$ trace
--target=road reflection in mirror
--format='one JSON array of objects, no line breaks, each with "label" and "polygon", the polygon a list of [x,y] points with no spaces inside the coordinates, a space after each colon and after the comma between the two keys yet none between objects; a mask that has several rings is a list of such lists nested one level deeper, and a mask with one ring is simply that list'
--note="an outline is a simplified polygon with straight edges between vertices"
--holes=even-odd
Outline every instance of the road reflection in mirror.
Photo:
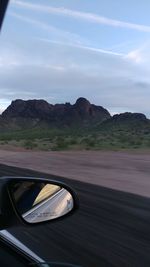
[{"label": "road reflection in mirror", "polygon": [[54,219],[58,218],[70,212],[74,208],[74,203],[72,195],[64,188],[54,184],[41,182],[37,181],[19,181],[14,184],[12,188],[12,193],[16,208],[18,212],[26,222],[31,223],[37,223]]}]

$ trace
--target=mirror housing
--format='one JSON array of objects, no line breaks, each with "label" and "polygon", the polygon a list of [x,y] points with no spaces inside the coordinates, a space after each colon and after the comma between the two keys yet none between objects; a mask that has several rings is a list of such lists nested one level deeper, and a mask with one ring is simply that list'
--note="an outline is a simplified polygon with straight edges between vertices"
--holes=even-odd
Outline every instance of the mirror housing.
[{"label": "mirror housing", "polygon": [[30,177],[1,177],[0,180],[0,230],[5,229],[9,227],[23,224],[32,226],[33,225],[38,225],[42,223],[53,222],[53,221],[62,219],[66,216],[72,215],[79,206],[79,202],[76,194],[72,188],[61,182],[49,179]]}]

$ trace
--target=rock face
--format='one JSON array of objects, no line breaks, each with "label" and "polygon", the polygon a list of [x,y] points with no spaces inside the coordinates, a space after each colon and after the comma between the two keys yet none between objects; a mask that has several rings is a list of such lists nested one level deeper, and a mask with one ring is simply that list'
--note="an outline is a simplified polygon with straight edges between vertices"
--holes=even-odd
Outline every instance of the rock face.
[{"label": "rock face", "polygon": [[52,105],[44,100],[28,100],[26,101],[19,99],[12,101],[11,105],[4,111],[0,117],[0,132],[5,132],[13,130],[30,129],[36,127],[42,129],[43,127],[58,128],[63,129],[63,127],[74,127],[75,129],[82,128],[94,130],[100,130],[108,132],[124,130],[129,131],[140,131],[146,129],[150,133],[150,120],[148,120],[144,114],[138,113],[133,113],[127,112],[120,114],[115,115],[111,117],[110,113],[105,109],[101,106],[98,106],[90,103],[86,98],[80,97],[73,105],[69,103]]},{"label": "rock face", "polygon": [[145,115],[141,113],[137,113],[125,112],[126,113],[117,114],[101,123],[99,127],[104,130],[116,130],[117,128],[121,130],[121,129],[125,129],[125,128],[129,130],[129,131],[132,129],[141,131],[142,130],[146,127],[150,128],[150,120],[146,118],[146,116]]},{"label": "rock face", "polygon": [[112,117],[112,120],[118,122],[129,121],[133,120],[142,121],[146,121],[147,119],[145,115],[141,113],[137,113],[125,112],[126,113],[117,114]]},{"label": "rock face", "polygon": [[50,125],[62,126],[63,125],[69,126],[75,124],[88,124],[97,122],[100,123],[105,120],[111,117],[108,111],[102,107],[91,104],[87,99],[80,97],[73,106],[69,103],[63,104],[57,104],[53,105],[43,100],[29,100],[25,101],[20,99],[13,101],[9,107],[3,112],[1,118],[8,121],[10,119],[16,121],[18,119],[35,120],[39,122],[44,121]]},{"label": "rock face", "polygon": [[84,98],[79,98],[73,106],[73,110],[82,118],[88,119],[90,118],[94,119],[98,119],[100,122],[107,119],[111,117],[109,112],[107,110],[100,106],[95,106],[97,105],[90,104],[90,102]]},{"label": "rock face", "polygon": [[49,114],[51,107],[52,106],[45,101],[43,100],[30,100],[26,101],[19,99],[18,100],[12,101],[11,105],[2,113],[2,117],[5,118],[21,117],[28,118],[47,118],[45,117]]}]

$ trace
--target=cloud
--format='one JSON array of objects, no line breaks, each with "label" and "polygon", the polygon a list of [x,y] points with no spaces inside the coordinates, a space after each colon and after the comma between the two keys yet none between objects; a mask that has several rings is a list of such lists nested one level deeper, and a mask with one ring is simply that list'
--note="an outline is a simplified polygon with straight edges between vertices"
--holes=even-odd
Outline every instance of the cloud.
[{"label": "cloud", "polygon": [[135,49],[130,51],[125,57],[125,58],[130,60],[144,67],[146,72],[146,69],[149,69],[150,55],[150,41],[147,41],[142,44],[142,45]]},{"label": "cloud", "polygon": [[139,49],[135,49],[137,50],[134,50],[130,52],[126,55],[126,58],[135,62],[136,63],[141,63],[143,59]]},{"label": "cloud", "polygon": [[99,48],[91,47],[83,45],[71,44],[61,42],[53,41],[49,39],[41,38],[37,38],[43,42],[51,43],[65,46],[69,46],[75,48],[86,50],[93,52],[105,54],[116,56],[125,56],[125,54],[115,52],[108,50],[101,49]]},{"label": "cloud", "polygon": [[[8,102],[16,98],[21,98],[25,99],[34,98],[42,98],[54,103],[69,102],[73,103],[79,96],[83,96],[87,98],[93,103],[104,106],[113,112],[118,109],[118,111],[136,111],[145,112],[149,117],[150,81],[149,74],[146,73],[145,68],[141,69],[139,64],[133,64],[137,59],[138,53],[143,56],[143,51],[137,49],[137,54],[130,51],[127,56],[121,53],[93,47],[85,42],[81,43],[75,42],[76,36],[72,38],[70,33],[62,31],[45,23],[36,20],[36,19],[24,16],[13,12],[11,15],[15,16],[16,18],[32,25],[37,26],[38,31],[37,37],[31,36],[30,42],[26,42],[26,36],[22,37],[14,38],[13,41],[2,39],[0,46],[1,55],[0,56],[0,92],[1,98],[6,99]],[[42,36],[39,28],[43,29],[49,33]],[[50,36],[50,32],[55,33]]]},{"label": "cloud", "polygon": [[54,33],[59,35],[59,37],[66,37],[70,39],[70,43],[66,42],[66,43],[59,41],[54,41],[49,39],[43,38],[37,38],[40,40],[44,42],[54,43],[57,44],[62,45],[71,46],[75,48],[83,49],[98,53],[102,53],[117,56],[125,56],[124,54],[111,51],[112,50],[108,50],[97,48],[84,45],[82,45],[83,41],[79,35],[75,34],[65,31],[63,31],[57,28],[43,22],[41,22],[38,20],[32,19],[26,16],[18,15],[17,13],[13,12],[9,12],[9,15],[14,17],[25,22],[33,25],[39,28],[39,27],[43,29]]},{"label": "cloud", "polygon": [[[136,80],[129,80],[116,73],[111,74],[99,71],[99,73],[95,73],[79,68],[69,68],[62,72],[57,69],[53,69],[45,67],[44,64],[40,66],[16,66],[13,70],[5,72],[0,79],[0,91],[1,97],[11,101],[12,99],[19,98],[27,99],[40,98],[44,99],[52,103],[70,102],[74,103],[77,98],[81,96],[85,97],[93,103],[103,106],[113,112],[116,110],[116,112],[125,111],[142,112],[150,116],[149,105],[150,91],[149,93],[150,83],[146,85],[139,80],[139,84],[137,84]],[[114,68],[121,68],[123,67],[116,62]],[[114,65],[110,60],[109,64]]]},{"label": "cloud", "polygon": [[39,27],[46,30],[53,31],[57,31],[58,29],[54,27],[50,26],[50,25],[43,22],[41,22],[38,20],[32,19],[26,16],[19,15],[16,13],[11,11],[11,13],[9,10],[9,16],[11,16],[23,21],[34,25],[34,26]]},{"label": "cloud", "polygon": [[74,42],[78,44],[80,44],[85,41],[83,38],[81,38],[78,34],[70,33],[72,32],[62,30],[56,27],[52,26],[48,23],[42,22],[38,20],[25,16],[15,13],[17,12],[10,11],[9,10],[8,15],[20,20],[24,22],[32,25],[36,27],[46,31],[49,32],[53,33],[53,35],[58,36],[60,37],[58,38],[62,38],[67,41],[69,40],[69,42]]},{"label": "cloud", "polygon": [[[39,45],[36,40],[37,46],[35,52],[35,44],[33,43],[26,52],[26,58],[25,62],[20,55],[24,54],[24,47],[22,47],[23,51],[19,51],[18,56],[16,51],[16,57],[12,56],[14,49],[10,47],[3,50],[1,62],[3,62],[3,66],[0,70],[0,90],[1,98],[11,101],[12,99],[19,98],[27,99],[32,98],[44,98],[52,103],[73,102],[80,96],[83,96],[87,98],[93,103],[104,106],[113,112],[118,109],[118,111],[136,111],[145,112],[149,115],[148,111],[150,94],[150,79],[145,82],[148,77],[141,74],[141,70],[133,65],[123,57],[105,53],[97,52],[70,45],[71,46],[62,46],[51,43],[43,42]],[[10,63],[16,59],[17,64],[12,65],[10,69],[8,62],[8,50],[11,59]],[[138,77],[142,76],[142,80]]]},{"label": "cloud", "polygon": [[146,25],[131,23],[118,20],[112,19],[105,17],[92,13],[78,11],[65,8],[61,7],[54,7],[37,4],[33,4],[28,2],[25,2],[17,0],[13,0],[12,3],[18,7],[46,13],[58,15],[62,15],[68,17],[79,19],[93,23],[104,25],[113,26],[111,27],[127,28],[127,29],[139,31],[144,32],[150,32],[150,26],[148,25]]}]

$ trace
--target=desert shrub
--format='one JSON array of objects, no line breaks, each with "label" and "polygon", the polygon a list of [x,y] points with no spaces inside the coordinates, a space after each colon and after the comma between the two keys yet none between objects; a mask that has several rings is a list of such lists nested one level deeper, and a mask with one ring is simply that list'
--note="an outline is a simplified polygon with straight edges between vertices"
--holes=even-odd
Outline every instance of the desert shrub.
[{"label": "desert shrub", "polygon": [[68,143],[64,137],[60,136],[58,138],[57,136],[56,143],[56,144],[53,148],[53,150],[63,150],[68,148]]},{"label": "desert shrub", "polygon": [[26,140],[24,143],[24,147],[27,149],[32,149],[38,146],[37,145],[37,144],[30,140]]},{"label": "desert shrub", "polygon": [[78,143],[77,139],[73,138],[71,138],[69,142],[71,144],[69,145],[74,145]]},{"label": "desert shrub", "polygon": [[83,138],[81,141],[81,144],[85,145],[89,147],[94,147],[95,145],[95,140],[89,137],[85,137],[87,138]]}]

